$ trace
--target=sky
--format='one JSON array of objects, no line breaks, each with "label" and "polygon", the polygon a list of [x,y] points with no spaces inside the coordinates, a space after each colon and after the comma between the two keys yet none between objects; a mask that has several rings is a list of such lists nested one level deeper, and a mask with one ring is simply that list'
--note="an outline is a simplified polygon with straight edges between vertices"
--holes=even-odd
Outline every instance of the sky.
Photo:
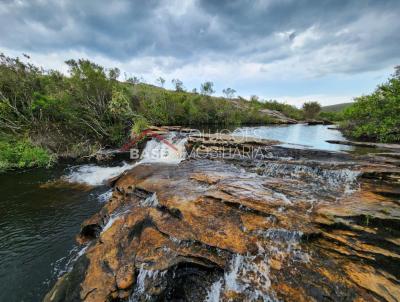
[{"label": "sky", "polygon": [[217,95],[222,95],[222,89],[230,87],[236,90],[238,95],[245,97],[256,95],[263,99],[274,99],[298,106],[307,101],[318,101],[324,105],[351,101],[355,97],[372,92],[378,84],[386,81],[396,65],[400,65],[400,0],[251,0],[218,0],[123,0],[119,1],[105,0],[57,0],[0,0],[0,52],[13,57],[29,54],[31,62],[44,67],[69,72],[64,60],[85,58],[107,67],[118,67],[121,71],[121,78],[134,76],[141,77],[148,83],[155,84],[158,77],[166,78],[166,88],[172,88],[171,80],[175,78],[182,80],[186,89],[191,90],[206,81],[213,81]]}]

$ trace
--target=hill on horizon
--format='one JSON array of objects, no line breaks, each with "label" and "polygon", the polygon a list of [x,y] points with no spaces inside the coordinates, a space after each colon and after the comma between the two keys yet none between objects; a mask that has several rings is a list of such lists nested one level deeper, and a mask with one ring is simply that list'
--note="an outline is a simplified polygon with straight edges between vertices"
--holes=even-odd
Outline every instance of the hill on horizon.
[{"label": "hill on horizon", "polygon": [[325,106],[324,105],[321,109],[322,112],[338,112],[342,111],[353,104],[355,102],[347,102],[345,103],[341,103],[333,105]]}]

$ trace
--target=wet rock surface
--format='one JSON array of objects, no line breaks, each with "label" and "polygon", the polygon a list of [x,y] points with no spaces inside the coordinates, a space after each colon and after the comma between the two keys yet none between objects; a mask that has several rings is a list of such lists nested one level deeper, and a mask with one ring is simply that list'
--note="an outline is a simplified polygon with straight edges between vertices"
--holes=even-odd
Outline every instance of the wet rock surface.
[{"label": "wet rock surface", "polygon": [[[62,277],[46,297],[45,301],[320,301],[399,301],[400,297],[400,170],[396,165],[341,153],[289,149],[276,146],[280,142],[250,139],[241,141],[234,137],[209,135],[205,137],[191,136],[186,144],[189,157],[177,165],[143,163],[126,172],[113,182],[113,195],[100,212],[84,222],[76,240],[87,247],[85,253],[75,265],[73,270]],[[223,151],[230,156],[218,156]]]}]

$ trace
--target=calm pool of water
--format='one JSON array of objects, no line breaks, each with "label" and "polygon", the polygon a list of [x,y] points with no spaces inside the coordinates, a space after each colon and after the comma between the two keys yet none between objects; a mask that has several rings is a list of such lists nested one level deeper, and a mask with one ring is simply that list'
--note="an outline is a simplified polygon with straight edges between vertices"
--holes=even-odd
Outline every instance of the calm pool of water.
[{"label": "calm pool of water", "polygon": [[52,169],[34,169],[29,171],[0,174],[0,301],[16,302],[27,301],[40,301],[55,281],[58,274],[64,270],[69,260],[78,250],[75,244],[75,236],[79,231],[81,223],[100,209],[102,205],[97,196],[109,189],[104,187],[99,187],[91,191],[76,190],[68,187],[61,188],[51,187],[41,189],[41,185],[66,173],[65,166]]},{"label": "calm pool of water", "polygon": [[296,124],[294,125],[286,125],[251,127],[247,127],[239,128],[234,131],[234,135],[247,136],[265,139],[270,139],[282,141],[284,146],[303,148],[308,148],[332,151],[353,151],[356,149],[352,146],[340,145],[327,143],[326,140],[345,140],[340,131],[328,129],[328,128],[333,126],[317,125],[310,126],[302,124]]}]

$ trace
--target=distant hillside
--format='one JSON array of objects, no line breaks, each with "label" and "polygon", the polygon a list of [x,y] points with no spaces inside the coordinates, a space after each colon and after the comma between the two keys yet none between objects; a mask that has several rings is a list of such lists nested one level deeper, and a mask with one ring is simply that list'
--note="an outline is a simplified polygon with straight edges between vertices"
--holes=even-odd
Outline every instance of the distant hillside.
[{"label": "distant hillside", "polygon": [[349,102],[347,103],[343,103],[327,106],[323,106],[321,110],[323,112],[339,112],[345,109],[353,104],[353,102]]}]

